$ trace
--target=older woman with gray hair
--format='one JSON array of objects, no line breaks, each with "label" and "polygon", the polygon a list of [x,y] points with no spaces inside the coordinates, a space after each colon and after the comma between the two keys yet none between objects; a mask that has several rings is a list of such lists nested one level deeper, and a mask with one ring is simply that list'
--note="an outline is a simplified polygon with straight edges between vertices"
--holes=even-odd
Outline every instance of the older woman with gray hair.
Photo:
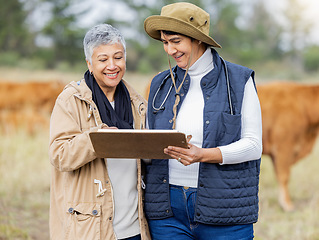
[{"label": "older woman with gray hair", "polygon": [[122,79],[126,69],[126,58],[125,41],[121,33],[115,28],[107,24],[100,24],[89,30],[86,34],[83,42],[85,55],[88,68],[82,80],[69,83],[58,97],[51,116],[49,156],[52,166],[50,214],[50,239],[86,239],[128,239],[132,240],[145,239],[150,239],[146,220],[144,216],[142,204],[141,171],[141,160],[123,159],[109,159],[97,158],[96,154],[90,140],[89,133],[97,131],[102,128],[114,128],[123,129],[144,128],[146,105],[145,100]]}]

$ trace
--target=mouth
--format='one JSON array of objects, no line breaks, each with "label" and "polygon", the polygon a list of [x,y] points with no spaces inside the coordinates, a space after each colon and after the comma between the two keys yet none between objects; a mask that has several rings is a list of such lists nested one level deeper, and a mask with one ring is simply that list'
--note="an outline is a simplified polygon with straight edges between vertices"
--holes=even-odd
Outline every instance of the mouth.
[{"label": "mouth", "polygon": [[179,55],[174,56],[174,59],[178,60],[184,56],[184,53]]},{"label": "mouth", "polygon": [[117,73],[104,73],[104,75],[105,75],[109,78],[116,78],[119,73],[120,72],[115,72]]}]

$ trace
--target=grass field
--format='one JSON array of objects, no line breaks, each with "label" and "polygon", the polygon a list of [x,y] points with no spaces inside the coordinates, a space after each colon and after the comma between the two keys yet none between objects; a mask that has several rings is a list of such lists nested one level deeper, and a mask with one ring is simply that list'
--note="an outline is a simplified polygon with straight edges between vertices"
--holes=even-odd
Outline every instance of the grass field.
[{"label": "grass field", "polygon": [[[25,239],[44,240],[49,239],[48,233],[49,201],[50,167],[48,156],[48,132],[43,132],[31,137],[23,131],[18,131],[16,134],[8,136],[1,136],[0,149],[0,240],[9,239],[15,240],[18,239]],[[289,240],[293,239],[304,240],[319,240],[319,194],[318,190],[319,184],[319,146],[316,146],[312,154],[294,166],[290,183],[290,189],[293,200],[296,206],[296,211],[289,213],[283,212],[278,205],[277,198],[278,189],[271,162],[267,156],[263,156],[262,163],[260,185],[260,216],[259,221],[255,226],[255,239],[260,240]]]},{"label": "grass field", "polygon": [[[49,208],[50,166],[48,158],[48,128],[31,136],[22,129],[18,129],[13,134],[0,136],[0,240],[18,240],[22,239],[35,240],[49,240],[48,228]],[[291,174],[290,189],[291,195],[296,207],[294,212],[287,213],[282,211],[277,200],[278,188],[271,161],[267,156],[263,156],[262,161],[260,180],[260,214],[259,221],[255,226],[255,240],[319,240],[319,144],[316,145],[312,153],[294,166]],[[145,87],[151,76],[142,77],[133,74],[128,77],[132,85],[139,86],[138,90],[142,95]],[[60,78],[64,81],[76,80],[82,76],[80,74],[66,75],[62,74]],[[57,79],[55,74],[42,73],[47,74],[45,79]],[[35,76],[30,76],[30,80],[35,80],[43,75],[39,73]],[[7,80],[14,79],[16,75],[7,76]]]}]

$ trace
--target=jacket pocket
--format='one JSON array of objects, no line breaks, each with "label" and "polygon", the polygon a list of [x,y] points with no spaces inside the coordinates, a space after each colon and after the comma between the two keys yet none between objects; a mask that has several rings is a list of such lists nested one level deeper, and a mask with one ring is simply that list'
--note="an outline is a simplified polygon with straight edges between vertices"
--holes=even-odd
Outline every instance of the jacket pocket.
[{"label": "jacket pocket", "polygon": [[227,113],[222,113],[221,118],[222,124],[220,129],[218,130],[220,131],[219,138],[219,145],[226,145],[236,141],[240,139],[241,135],[241,114],[232,115]]},{"label": "jacket pocket", "polygon": [[85,240],[89,239],[91,240],[100,239],[101,231],[101,205],[96,203],[70,203],[66,209],[67,219],[67,226],[65,239],[71,240]]}]

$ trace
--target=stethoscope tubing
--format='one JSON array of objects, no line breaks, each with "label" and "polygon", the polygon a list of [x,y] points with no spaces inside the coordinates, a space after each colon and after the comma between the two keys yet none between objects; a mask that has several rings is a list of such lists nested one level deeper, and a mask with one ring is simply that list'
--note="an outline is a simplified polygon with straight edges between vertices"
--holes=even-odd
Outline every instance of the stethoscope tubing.
[{"label": "stethoscope tubing", "polygon": [[[164,99],[158,108],[155,105],[155,101],[158,94],[162,87],[166,81],[170,76],[170,74],[168,74],[163,80],[155,93],[153,99],[152,104],[152,108],[157,112],[165,109],[163,107],[173,87],[173,82],[171,85]],[[233,115],[234,115],[233,110],[231,97],[230,86],[229,76],[227,66],[225,61],[221,56],[220,58],[224,66],[226,79],[227,89],[228,98],[230,110],[230,114]]]},{"label": "stethoscope tubing", "polygon": [[163,110],[163,106],[165,103],[169,95],[172,90],[173,86],[173,84],[171,84],[170,88],[165,97],[163,101],[159,107],[157,109],[155,106],[155,100],[158,93],[160,89],[160,86],[157,90],[155,94],[152,102],[152,106],[155,111],[158,111]]},{"label": "stethoscope tubing", "polygon": [[225,60],[221,57],[219,58],[222,60],[225,70],[226,82],[227,86],[228,102],[229,100],[230,114],[233,115],[234,115],[233,110],[231,96],[230,87],[230,83],[229,79],[228,70]]},{"label": "stethoscope tubing", "polygon": [[[171,85],[164,99],[160,105],[159,107],[155,107],[155,101],[159,91],[160,91],[162,87],[170,76],[170,74],[168,74],[162,81],[155,94],[153,98],[152,104],[152,108],[157,112],[163,110],[164,110],[163,104],[164,105],[169,95],[172,90],[173,86],[173,82]],[[175,76],[175,73],[174,74]]]}]

